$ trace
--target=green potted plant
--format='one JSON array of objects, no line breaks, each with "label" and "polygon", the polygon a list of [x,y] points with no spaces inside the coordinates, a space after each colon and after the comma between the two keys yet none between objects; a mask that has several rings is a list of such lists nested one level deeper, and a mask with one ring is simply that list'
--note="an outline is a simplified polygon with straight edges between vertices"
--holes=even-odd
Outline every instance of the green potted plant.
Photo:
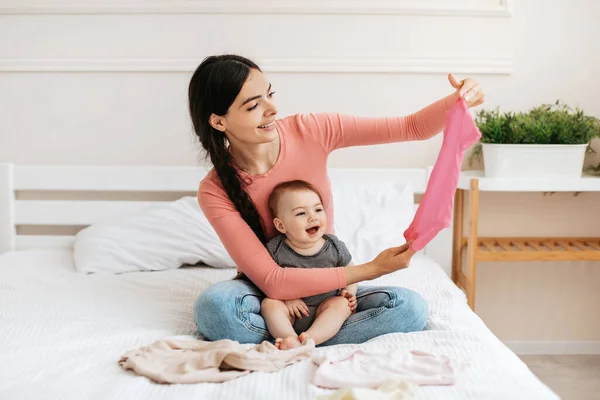
[{"label": "green potted plant", "polygon": [[501,178],[518,177],[549,177],[576,178],[581,177],[586,150],[591,151],[589,144],[592,139],[600,136],[600,120],[587,115],[579,108],[574,109],[558,101],[554,104],[546,104],[533,108],[527,112],[500,112],[497,108],[493,110],[481,110],[477,112],[475,122],[482,134],[480,142],[474,150],[472,157],[477,157],[483,154],[484,170],[487,177]]}]

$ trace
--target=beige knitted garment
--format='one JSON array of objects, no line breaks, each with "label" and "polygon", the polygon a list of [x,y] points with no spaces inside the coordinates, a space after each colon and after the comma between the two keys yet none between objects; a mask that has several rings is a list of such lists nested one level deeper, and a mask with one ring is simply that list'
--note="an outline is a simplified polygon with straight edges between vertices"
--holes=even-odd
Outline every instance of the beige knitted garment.
[{"label": "beige knitted garment", "polygon": [[249,347],[238,342],[227,339],[212,342],[192,339],[171,339],[167,338],[155,342],[148,346],[126,352],[118,362],[125,370],[132,370],[141,375],[160,383],[186,383],[221,382],[237,378],[254,371],[275,372],[293,363],[310,358],[316,344],[311,339],[307,340],[298,348],[287,350],[278,350],[272,343],[265,341],[257,345]]}]

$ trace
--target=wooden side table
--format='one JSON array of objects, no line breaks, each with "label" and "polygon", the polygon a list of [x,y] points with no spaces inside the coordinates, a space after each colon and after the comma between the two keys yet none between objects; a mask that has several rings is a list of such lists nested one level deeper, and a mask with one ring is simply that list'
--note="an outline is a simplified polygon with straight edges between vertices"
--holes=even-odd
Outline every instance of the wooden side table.
[{"label": "wooden side table", "polygon": [[[463,171],[460,176],[454,203],[452,280],[465,291],[470,308],[475,311],[476,275],[476,266],[478,261],[544,261],[591,260],[600,261],[600,237],[478,237],[479,191],[532,192],[568,192],[600,191],[600,178],[587,176],[576,179],[501,179],[487,178],[482,171]],[[468,231],[465,236],[463,228],[465,195],[469,195],[468,222]],[[466,276],[463,270],[463,253],[466,248]]]}]

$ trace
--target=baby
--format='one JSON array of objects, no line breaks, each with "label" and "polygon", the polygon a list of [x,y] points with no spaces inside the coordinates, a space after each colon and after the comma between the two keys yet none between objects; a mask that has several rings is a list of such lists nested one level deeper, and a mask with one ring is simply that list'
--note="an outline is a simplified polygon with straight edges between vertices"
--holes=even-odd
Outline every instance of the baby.
[{"label": "baby", "polygon": [[[296,180],[279,184],[273,190],[268,201],[274,224],[277,230],[282,233],[270,240],[267,244],[268,251],[276,262],[283,267],[308,268],[330,268],[349,265],[352,257],[345,245],[334,235],[325,233],[327,221],[320,194],[316,188],[305,181]],[[284,301],[266,298],[261,302],[261,312],[270,333],[276,339],[275,346],[283,350],[297,347],[308,338],[312,338],[317,346],[334,336],[348,317],[356,311],[357,303],[356,297],[357,283],[342,289],[298,299]]]}]

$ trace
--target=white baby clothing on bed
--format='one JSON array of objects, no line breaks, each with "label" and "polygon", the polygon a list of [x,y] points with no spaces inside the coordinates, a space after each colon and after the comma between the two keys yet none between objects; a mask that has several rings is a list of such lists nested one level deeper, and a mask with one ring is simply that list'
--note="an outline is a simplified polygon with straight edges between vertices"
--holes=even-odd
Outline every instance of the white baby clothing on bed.
[{"label": "white baby clothing on bed", "polygon": [[403,381],[420,385],[451,385],[455,383],[458,374],[467,364],[455,361],[445,356],[440,356],[418,351],[400,350],[396,351],[379,353],[367,352],[363,350],[356,350],[346,357],[339,359],[332,359],[325,356],[314,356],[312,359],[315,364],[319,365],[312,382],[318,386],[331,389],[355,387],[377,388],[386,381]]}]

